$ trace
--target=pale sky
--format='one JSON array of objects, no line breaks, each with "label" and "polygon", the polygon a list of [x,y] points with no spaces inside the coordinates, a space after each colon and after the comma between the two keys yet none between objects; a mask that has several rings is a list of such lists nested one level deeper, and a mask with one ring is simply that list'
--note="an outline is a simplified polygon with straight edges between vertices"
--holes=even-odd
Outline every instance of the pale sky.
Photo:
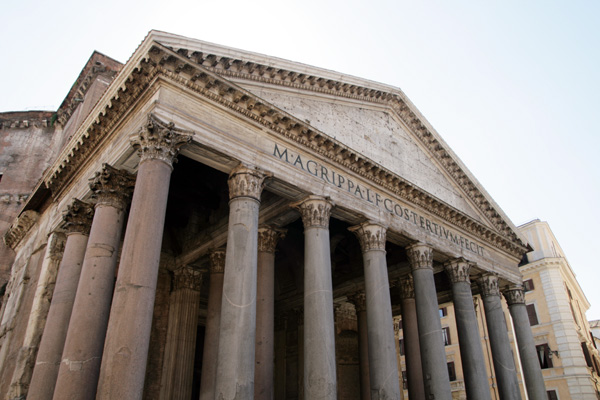
[{"label": "pale sky", "polygon": [[125,63],[151,28],[325,68],[400,87],[408,96],[516,225],[538,218],[549,223],[592,306],[586,317],[600,320],[600,294],[595,249],[600,247],[599,185],[600,171],[596,155],[600,147],[600,130],[594,119],[600,109],[600,1],[428,1],[325,1],[162,1],[22,1],[3,4],[0,28],[0,88],[0,111],[57,110],[94,49]]}]

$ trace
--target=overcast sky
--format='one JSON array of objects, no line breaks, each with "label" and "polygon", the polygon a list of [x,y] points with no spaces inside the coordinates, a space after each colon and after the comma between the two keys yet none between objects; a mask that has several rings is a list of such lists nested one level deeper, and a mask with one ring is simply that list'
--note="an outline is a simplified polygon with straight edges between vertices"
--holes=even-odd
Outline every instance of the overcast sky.
[{"label": "overcast sky", "polygon": [[4,4],[0,29],[0,111],[57,110],[94,49],[125,63],[151,28],[310,64],[400,87],[452,148],[517,226],[536,218],[549,222],[592,306],[586,317],[600,320],[600,299],[598,263],[594,254],[600,246],[600,219],[597,208],[600,204],[598,155],[600,132],[597,121],[600,107],[600,2],[596,1],[407,1],[403,0],[387,1],[195,1],[191,2],[146,0],[138,2],[107,0],[101,2],[20,0]]}]

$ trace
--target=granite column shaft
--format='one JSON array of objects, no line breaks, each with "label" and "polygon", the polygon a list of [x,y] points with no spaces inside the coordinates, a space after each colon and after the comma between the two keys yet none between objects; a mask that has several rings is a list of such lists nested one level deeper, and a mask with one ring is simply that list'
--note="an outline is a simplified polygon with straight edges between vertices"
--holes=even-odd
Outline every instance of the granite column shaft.
[{"label": "granite column shaft", "polygon": [[93,216],[93,210],[92,206],[75,198],[63,218],[67,236],[62,260],[60,264],[53,295],[39,349],[28,393],[28,398],[44,400],[53,398],[54,391],[73,307],[89,236],[89,231]]},{"label": "granite column shaft", "polygon": [[137,149],[141,159],[138,172],[124,241],[115,290],[110,313],[97,393],[97,400],[118,398],[132,400],[142,399],[147,361],[155,297],[170,179],[172,171],[172,163],[180,147],[191,140],[191,136],[162,121],[151,115],[147,124],[130,140]]},{"label": "granite column shaft", "polygon": [[418,400],[425,400],[425,394],[419,337],[416,305],[415,300],[414,285],[412,276],[408,276],[400,281],[401,297],[402,327],[404,342],[408,392],[411,399]]},{"label": "granite column shaft", "polygon": [[493,275],[484,275],[480,280],[480,285],[482,298],[484,305],[488,335],[489,335],[494,368],[500,398],[504,400],[521,400],[521,394],[511,346],[508,335],[507,325],[502,307],[499,286],[497,277]]},{"label": "granite column shaft", "polygon": [[102,171],[96,174],[90,185],[97,200],[94,217],[70,322],[53,399],[86,399],[91,400],[95,398],[114,285],[115,271],[124,218],[125,208],[133,187],[134,177],[126,172],[117,170],[105,164]]},{"label": "granite column shaft", "polygon": [[210,255],[210,276],[205,335],[203,353],[202,370],[200,392],[200,400],[214,400],[214,394],[216,379],[217,362],[219,342],[219,334],[223,288],[223,275],[225,264],[225,250],[214,250]]},{"label": "granite column shaft", "polygon": [[375,399],[400,399],[400,393],[393,322],[385,247],[386,239],[386,228],[378,224],[368,222],[349,228],[358,236],[363,254],[368,333],[370,385],[371,397]]},{"label": "granite column shaft", "polygon": [[191,399],[194,362],[198,322],[198,315],[200,304],[200,292],[202,281],[201,272],[189,266],[179,267],[174,271],[173,288],[169,304],[169,318],[167,330],[167,335],[161,380],[160,400],[187,400]]},{"label": "granite column shaft", "polygon": [[522,287],[512,287],[503,292],[506,297],[514,326],[518,349],[521,361],[528,396],[530,400],[543,400],[547,398],[546,390],[543,375],[541,369],[525,304],[524,293]]},{"label": "granite column shaft", "polygon": [[275,248],[278,240],[283,233],[268,226],[261,226],[258,232],[257,284],[256,325],[255,364],[255,382],[254,399],[273,400],[274,336],[274,320]]},{"label": "granite column shaft", "polygon": [[329,221],[333,204],[324,198],[317,196],[310,196],[296,205],[302,215],[305,241],[304,266],[304,334],[303,340],[304,362],[304,399],[308,400],[325,399],[335,400],[337,396],[336,363],[335,350],[335,331],[333,305],[330,245],[329,230]]},{"label": "granite column shaft", "polygon": [[414,284],[416,306],[418,317],[419,336],[424,383],[426,398],[434,398],[438,400],[452,400],[448,370],[439,314],[439,309],[433,271],[433,252],[430,246],[418,243],[407,247],[407,253],[410,261]]},{"label": "granite column shaft", "polygon": [[465,381],[465,387],[468,398],[486,400],[491,400],[491,396],[487,374],[476,315],[473,302],[473,298],[469,276],[471,264],[463,259],[457,259],[446,263],[445,269],[451,280],[456,323],[458,332],[462,365]]},{"label": "granite column shaft", "polygon": [[361,391],[361,400],[371,400],[370,383],[368,341],[368,331],[366,311],[366,298],[364,292],[360,292],[355,294],[349,299],[355,306],[357,321],[359,352],[359,367]]},{"label": "granite column shaft", "polygon": [[221,311],[220,330],[215,398],[220,400],[251,399],[254,394],[256,316],[258,224],[260,197],[265,176],[257,171],[241,165],[232,170],[229,178],[230,210]]}]

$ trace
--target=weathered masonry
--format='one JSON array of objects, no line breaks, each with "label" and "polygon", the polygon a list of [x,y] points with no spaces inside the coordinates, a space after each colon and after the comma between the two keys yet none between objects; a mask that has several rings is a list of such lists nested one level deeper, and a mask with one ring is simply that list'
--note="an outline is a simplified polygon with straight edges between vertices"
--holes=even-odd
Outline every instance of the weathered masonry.
[{"label": "weathered masonry", "polygon": [[[152,30],[124,66],[96,53],[57,114],[50,164],[4,238],[15,254],[2,311],[0,339],[1,395],[5,398],[58,399],[401,399],[401,379],[396,354],[392,315],[402,312],[407,352],[408,391],[411,399],[452,399],[437,302],[454,301],[467,396],[473,399],[490,399],[490,385],[496,385],[503,399],[521,399],[515,362],[520,362],[530,399],[544,399],[546,394],[525,309],[519,263],[528,246],[505,215],[436,132],[399,89],[326,70]],[[472,296],[483,296],[495,371],[486,372]],[[502,308],[502,292],[509,302],[519,346],[519,359],[513,358]]]}]

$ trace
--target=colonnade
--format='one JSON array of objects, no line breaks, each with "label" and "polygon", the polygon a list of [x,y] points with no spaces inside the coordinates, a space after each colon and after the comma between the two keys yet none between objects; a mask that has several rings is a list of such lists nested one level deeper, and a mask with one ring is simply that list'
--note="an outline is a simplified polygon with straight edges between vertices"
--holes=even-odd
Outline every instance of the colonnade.
[{"label": "colonnade", "polygon": [[[131,140],[141,156],[137,177],[105,165],[90,184],[96,200],[94,206],[75,199],[65,217],[67,243],[28,395],[36,399],[142,399],[169,184],[173,163],[180,147],[191,140],[190,134],[153,120]],[[215,250],[210,256],[210,279],[200,400],[273,399],[274,288],[274,247],[285,232],[258,224],[261,193],[267,176],[255,169],[240,165],[229,174],[229,217],[226,249]],[[303,370],[303,398],[307,399],[337,399],[335,344],[329,227],[333,201],[320,196],[310,196],[293,205],[301,214],[304,229]],[[364,291],[351,297],[358,314],[362,398],[401,399],[385,249],[387,228],[381,223],[369,221],[349,228],[360,240],[364,269]],[[409,394],[411,399],[452,399],[439,315],[433,268],[433,247],[417,242],[406,248],[412,274],[401,282]],[[195,343],[202,274],[186,265],[174,271],[160,398],[169,399],[190,399]],[[468,398],[491,399],[472,299],[470,272],[473,264],[464,259],[453,259],[443,265],[451,280]],[[519,388],[495,275],[485,275],[480,279],[498,386],[503,399],[520,399]],[[507,294],[515,326],[530,399],[544,399],[545,392],[522,299],[522,289],[514,287]],[[131,197],[131,205],[116,282],[113,286],[125,208]]]}]

